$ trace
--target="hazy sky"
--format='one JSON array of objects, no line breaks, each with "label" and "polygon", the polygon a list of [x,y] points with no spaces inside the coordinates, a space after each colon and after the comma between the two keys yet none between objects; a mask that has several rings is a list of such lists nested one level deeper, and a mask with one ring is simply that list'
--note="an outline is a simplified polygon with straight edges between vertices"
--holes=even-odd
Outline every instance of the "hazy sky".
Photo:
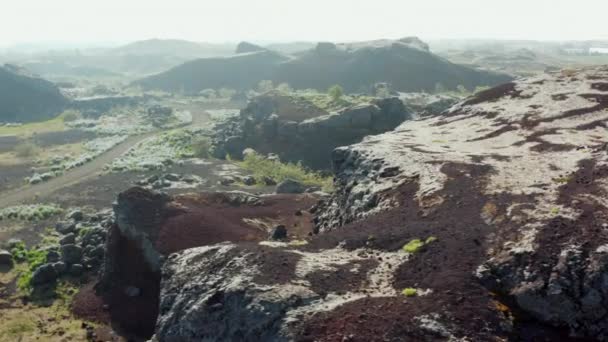
[{"label": "hazy sky", "polygon": [[150,0],[2,0],[0,7],[0,46],[36,42],[123,42],[151,38],[176,38],[200,41],[218,42],[248,40],[252,41],[319,40],[341,41],[399,37],[417,35],[424,39],[445,38],[553,39],[608,39],[608,0],[342,0],[170,0],[166,1]]}]

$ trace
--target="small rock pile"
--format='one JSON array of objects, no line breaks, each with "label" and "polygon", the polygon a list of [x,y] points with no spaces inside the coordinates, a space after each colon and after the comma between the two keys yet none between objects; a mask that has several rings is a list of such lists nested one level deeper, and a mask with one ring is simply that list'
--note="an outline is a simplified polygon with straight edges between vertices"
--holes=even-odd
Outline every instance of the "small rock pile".
[{"label": "small rock pile", "polygon": [[206,181],[199,176],[193,175],[184,175],[173,173],[167,173],[165,174],[157,175],[153,175],[146,178],[140,180],[136,182],[136,184],[145,188],[152,189],[182,188],[194,188],[204,183]]},{"label": "small rock pile", "polygon": [[57,223],[55,229],[60,235],[58,246],[46,246],[46,262],[34,270],[31,283],[34,287],[47,285],[64,275],[79,276],[86,272],[97,270],[104,260],[104,248],[108,228],[114,223],[113,213],[107,210],[90,215],[86,215],[80,210],[73,210],[67,215],[65,220]]}]

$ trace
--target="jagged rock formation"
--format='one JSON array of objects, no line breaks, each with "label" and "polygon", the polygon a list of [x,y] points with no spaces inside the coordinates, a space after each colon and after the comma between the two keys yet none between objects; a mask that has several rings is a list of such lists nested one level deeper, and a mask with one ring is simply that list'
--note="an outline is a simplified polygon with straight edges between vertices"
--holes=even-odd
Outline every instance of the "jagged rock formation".
[{"label": "jagged rock formation", "polygon": [[320,43],[313,49],[290,57],[264,49],[254,48],[250,45],[240,45],[239,52],[251,51],[234,57],[201,59],[186,63],[160,74],[148,77],[136,82],[144,87],[174,91],[182,89],[189,92],[197,92],[207,88],[231,87],[239,90],[248,89],[262,80],[272,80],[277,84],[285,82],[297,89],[305,89],[310,88],[324,90],[335,84],[339,84],[350,92],[369,92],[376,82],[390,82],[396,91],[407,91],[434,90],[438,83],[449,89],[455,89],[459,84],[473,90],[476,86],[493,85],[510,80],[509,76],[478,70],[454,64],[431,53],[425,43],[416,38],[410,37],[397,40],[383,40],[348,44]]},{"label": "jagged rock formation", "polygon": [[50,82],[29,74],[24,70],[11,65],[0,66],[0,122],[24,122],[48,119],[60,113],[64,108],[68,101],[54,84]]},{"label": "jagged rock formation", "polygon": [[261,153],[276,153],[282,160],[295,162],[301,161],[307,166],[319,169],[329,168],[331,151],[338,146],[348,145],[360,141],[364,136],[392,130],[404,121],[410,118],[410,114],[398,98],[376,99],[370,102],[351,106],[334,113],[330,113],[303,98],[283,94],[279,92],[271,92],[252,99],[239,115],[228,119],[216,126],[214,140],[214,153],[216,157],[223,158],[227,155],[238,158],[242,158],[242,151],[246,148],[252,148]]}]

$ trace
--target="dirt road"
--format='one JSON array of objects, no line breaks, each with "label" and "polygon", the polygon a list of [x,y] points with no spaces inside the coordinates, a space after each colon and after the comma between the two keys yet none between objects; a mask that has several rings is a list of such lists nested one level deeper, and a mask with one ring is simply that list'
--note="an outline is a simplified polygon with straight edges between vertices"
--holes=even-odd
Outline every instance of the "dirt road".
[{"label": "dirt road", "polygon": [[[33,202],[38,197],[44,197],[63,187],[69,186],[97,176],[103,171],[104,166],[112,161],[140,142],[161,132],[152,132],[144,134],[130,137],[126,140],[83,166],[70,170],[59,176],[48,181],[34,185],[30,185],[0,193],[0,208],[16,205],[26,202]],[[209,121],[209,115],[203,111],[192,112],[193,120],[191,124],[185,127],[190,127],[201,126]]]}]

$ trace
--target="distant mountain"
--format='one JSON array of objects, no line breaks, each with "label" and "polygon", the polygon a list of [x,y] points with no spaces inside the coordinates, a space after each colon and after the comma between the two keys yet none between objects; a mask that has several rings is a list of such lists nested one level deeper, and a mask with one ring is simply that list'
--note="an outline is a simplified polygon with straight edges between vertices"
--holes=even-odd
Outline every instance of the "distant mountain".
[{"label": "distant mountain", "polygon": [[79,65],[70,65],[72,64],[54,60],[56,61],[50,60],[46,61],[33,61],[23,64],[24,67],[34,73],[47,77],[115,77],[120,76],[120,74],[93,66]]},{"label": "distant mountain", "polygon": [[193,42],[184,40],[168,39],[150,39],[135,42],[116,48],[110,50],[107,54],[114,55],[137,55],[141,56],[150,55],[167,55],[189,57],[207,57],[229,55],[234,51],[234,45],[228,44],[217,44]]},{"label": "distant mountain", "polygon": [[0,67],[0,122],[24,122],[48,119],[60,113],[64,108],[68,101],[54,84],[50,82],[32,75],[23,69],[15,66],[6,64]]},{"label": "distant mountain", "polygon": [[199,59],[185,63],[162,73],[144,78],[134,82],[147,89],[159,89],[167,91],[176,91],[197,92],[204,89],[211,88],[215,89],[225,87],[242,90],[254,88],[262,80],[272,79],[276,73],[278,66],[289,58],[273,51],[259,51],[261,52],[244,53],[229,57]]},{"label": "distant mountain", "polygon": [[235,50],[236,54],[246,53],[263,51],[267,50],[267,49],[258,45],[247,42],[242,42],[237,45],[236,52]]},{"label": "distant mountain", "polygon": [[279,83],[285,82],[297,89],[310,88],[325,90],[332,85],[339,84],[349,92],[363,92],[369,90],[377,82],[389,82],[394,90],[407,91],[434,90],[438,83],[449,89],[455,89],[459,84],[471,89],[477,86],[491,86],[511,80],[509,76],[478,70],[452,63],[431,53],[427,44],[414,37],[397,40],[383,40],[346,44],[318,43],[315,48],[290,56],[270,51],[255,52],[234,57],[200,59],[186,63],[162,73],[136,81],[145,88],[172,91],[183,90],[189,92],[195,92],[207,88],[231,87],[237,89],[249,89],[261,80],[267,79]]},{"label": "distant mountain", "polygon": [[383,40],[344,44],[320,43],[313,49],[279,66],[275,78],[276,82],[286,82],[295,88],[307,88],[326,89],[334,84],[341,84],[347,91],[364,92],[374,84],[380,82],[390,83],[393,89],[399,91],[433,91],[438,83],[447,89],[454,89],[461,84],[470,90],[478,86],[491,86],[511,80],[509,76],[482,71],[452,63],[430,52],[427,44],[416,38],[411,37],[398,40]]}]

